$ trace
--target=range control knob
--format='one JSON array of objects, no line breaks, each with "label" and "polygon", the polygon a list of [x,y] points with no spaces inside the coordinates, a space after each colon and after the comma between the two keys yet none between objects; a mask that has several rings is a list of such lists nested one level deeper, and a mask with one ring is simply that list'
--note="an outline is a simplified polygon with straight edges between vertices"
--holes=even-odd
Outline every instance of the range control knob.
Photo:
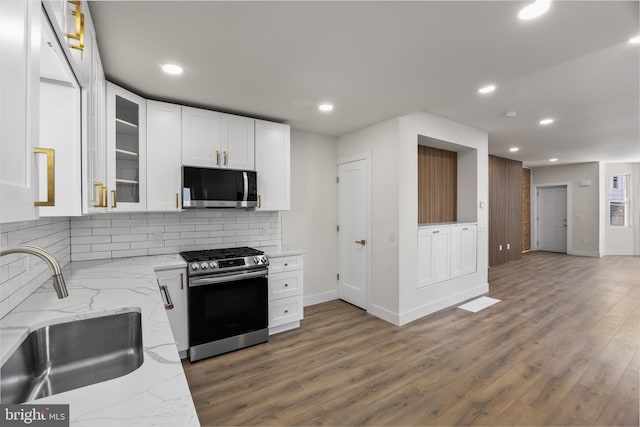
[{"label": "range control knob", "polygon": [[209,266],[211,269],[215,269],[216,268],[216,264],[214,262],[210,262],[209,265]]},{"label": "range control knob", "polygon": [[253,260],[254,264],[258,264],[260,260],[259,259],[258,257],[254,257]]},{"label": "range control knob", "polygon": [[200,266],[203,270],[206,269],[207,269],[208,265],[209,264],[203,262],[203,264],[202,262]]},{"label": "range control knob", "polygon": [[191,266],[192,269],[194,270],[198,270],[199,268],[199,264],[195,263],[194,262]]},{"label": "range control knob", "polygon": [[262,256],[261,261],[262,263],[266,263],[267,262],[267,258],[264,256]]}]

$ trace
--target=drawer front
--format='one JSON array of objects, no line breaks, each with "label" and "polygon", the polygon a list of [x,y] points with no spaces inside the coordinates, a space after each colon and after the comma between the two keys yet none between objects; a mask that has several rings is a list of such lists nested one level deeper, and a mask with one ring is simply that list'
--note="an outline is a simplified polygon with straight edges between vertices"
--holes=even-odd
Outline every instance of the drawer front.
[{"label": "drawer front", "polygon": [[269,273],[275,273],[287,271],[300,270],[303,268],[303,258],[300,254],[299,256],[292,256],[272,258],[269,259]]},{"label": "drawer front", "polygon": [[269,327],[273,327],[299,320],[303,318],[303,299],[302,294],[298,296],[290,297],[272,301],[269,302]]},{"label": "drawer front", "polygon": [[273,300],[302,294],[302,284],[303,276],[301,270],[286,272],[269,274],[268,282],[269,300]]}]

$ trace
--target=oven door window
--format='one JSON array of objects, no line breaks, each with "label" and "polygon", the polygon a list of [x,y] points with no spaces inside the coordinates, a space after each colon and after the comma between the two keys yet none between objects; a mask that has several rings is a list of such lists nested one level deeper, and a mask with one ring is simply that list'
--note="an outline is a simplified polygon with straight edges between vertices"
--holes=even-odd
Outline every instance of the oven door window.
[{"label": "oven door window", "polygon": [[256,278],[218,284],[189,287],[189,337],[191,346],[202,344],[265,328],[268,326],[267,290],[267,278]]}]

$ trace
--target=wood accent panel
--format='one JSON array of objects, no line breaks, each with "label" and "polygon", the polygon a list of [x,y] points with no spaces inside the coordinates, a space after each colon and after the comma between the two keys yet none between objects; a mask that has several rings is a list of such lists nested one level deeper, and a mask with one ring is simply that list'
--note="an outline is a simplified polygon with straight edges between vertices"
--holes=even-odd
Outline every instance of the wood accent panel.
[{"label": "wood accent panel", "polygon": [[506,262],[517,260],[521,258],[522,246],[522,163],[517,161],[489,155],[489,265],[494,266]]},{"label": "wood accent panel", "polygon": [[457,153],[451,151],[418,145],[418,223],[432,223],[457,221]]},{"label": "wood accent panel", "polygon": [[504,426],[527,425],[638,425],[639,407],[638,377],[639,373],[640,289],[637,285],[640,257],[619,257],[591,258],[533,251],[517,261],[492,268],[489,273],[490,296],[504,301],[475,314],[452,307],[398,328],[339,300],[307,307],[301,328],[271,337],[270,342],[194,363],[182,363],[202,426],[241,426],[248,425],[315,426],[500,425]]},{"label": "wood accent panel", "polygon": [[531,169],[523,168],[522,171],[522,211],[522,251],[527,251],[531,250],[531,183]]}]

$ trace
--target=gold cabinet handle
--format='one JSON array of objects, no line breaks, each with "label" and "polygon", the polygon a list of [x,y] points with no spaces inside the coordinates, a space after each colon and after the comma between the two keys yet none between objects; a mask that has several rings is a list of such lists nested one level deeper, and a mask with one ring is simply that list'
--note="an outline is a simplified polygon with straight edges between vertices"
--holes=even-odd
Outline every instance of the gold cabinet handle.
[{"label": "gold cabinet handle", "polygon": [[176,193],[176,209],[180,208],[179,207],[179,193]]},{"label": "gold cabinet handle", "polygon": [[181,290],[184,289],[184,273],[180,273],[180,286]]},{"label": "gold cabinet handle", "polygon": [[261,197],[262,196],[258,195],[258,208],[261,208]]},{"label": "gold cabinet handle", "polygon": [[437,234],[441,231],[438,230],[436,230],[431,233],[436,234]]},{"label": "gold cabinet handle", "polygon": [[227,166],[227,156],[228,158],[227,154],[227,151],[224,151],[224,166]]},{"label": "gold cabinet handle", "polygon": [[358,240],[354,242],[363,246],[366,245],[366,240],[362,239],[363,240]]},{"label": "gold cabinet handle", "polygon": [[220,154],[219,150],[216,150],[216,165],[220,166]]},{"label": "gold cabinet handle", "polygon": [[79,44],[71,44],[70,47],[76,49],[83,51],[85,46],[85,34],[84,13],[81,12],[81,2],[78,0],[68,0],[69,3],[75,6],[75,8],[72,12],[72,14],[75,18],[75,33],[67,33],[67,36],[69,39],[78,40]]},{"label": "gold cabinet handle", "polygon": [[55,150],[47,148],[34,148],[34,153],[39,154],[45,154],[47,157],[47,201],[35,201],[34,204],[36,206],[55,206]]},{"label": "gold cabinet handle", "polygon": [[111,190],[112,194],[113,200],[112,208],[116,208],[117,206],[117,194],[116,190]]},{"label": "gold cabinet handle", "polygon": [[94,182],[94,187],[98,187],[98,203],[92,206],[98,208],[105,207],[104,200],[104,190],[103,192],[104,185],[100,182]]},{"label": "gold cabinet handle", "polygon": [[106,186],[102,188],[103,194],[103,203],[101,207],[107,208],[108,206],[108,186],[107,188]]}]

